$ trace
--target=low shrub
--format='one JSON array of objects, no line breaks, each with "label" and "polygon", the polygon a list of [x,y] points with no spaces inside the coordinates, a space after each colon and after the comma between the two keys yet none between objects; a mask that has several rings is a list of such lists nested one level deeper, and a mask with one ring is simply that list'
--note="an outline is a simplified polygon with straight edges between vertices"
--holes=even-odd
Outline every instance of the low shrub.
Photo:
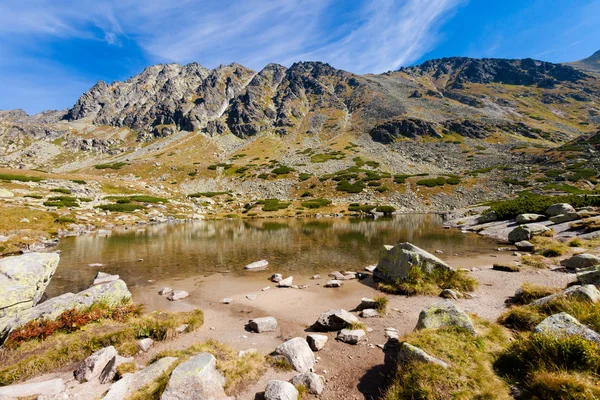
[{"label": "low shrub", "polygon": [[520,268],[516,265],[512,264],[493,264],[493,270],[501,271],[506,272],[520,272]]},{"label": "low shrub", "polygon": [[264,200],[261,200],[256,203],[262,205],[262,210],[266,212],[279,211],[279,210],[288,208],[291,203],[281,202],[277,199],[268,199]]},{"label": "low shrub", "polygon": [[139,210],[146,209],[145,205],[139,204],[128,203],[124,204],[118,204],[109,204],[96,206],[96,207],[105,211],[116,212],[133,212]]},{"label": "low shrub", "polygon": [[81,184],[81,185],[85,185],[88,183],[84,180],[76,179],[72,180],[70,180],[74,183]]},{"label": "low shrub", "polygon": [[76,221],[74,218],[68,217],[57,217],[55,220],[55,222],[61,224],[65,224],[76,223]]},{"label": "low shrub", "polygon": [[529,213],[544,214],[546,210],[550,205],[558,203],[567,203],[576,208],[588,206],[600,206],[600,197],[594,196],[580,196],[576,195],[558,196],[549,196],[528,194],[528,195],[519,197],[515,199],[492,203],[489,208],[497,214],[499,219],[507,219],[514,218],[520,214]]},{"label": "low shrub", "polygon": [[349,193],[359,193],[363,191],[365,189],[366,185],[361,181],[357,181],[353,183],[351,183],[347,180],[342,180],[337,183],[336,190],[339,191]]},{"label": "low shrub", "polygon": [[323,199],[320,198],[316,199],[312,199],[307,201],[301,202],[301,206],[306,208],[313,209],[314,209],[330,205],[332,201],[328,199]]},{"label": "low shrub", "polygon": [[560,291],[560,289],[553,287],[538,285],[527,283],[523,283],[520,288],[515,295],[511,298],[510,303],[516,305],[524,305],[528,304],[537,299],[545,297]]},{"label": "low shrub", "polygon": [[213,192],[199,192],[191,194],[187,197],[193,198],[204,197],[206,197],[210,198],[222,195],[226,195],[230,196],[232,195],[228,192],[222,191],[217,191]]},{"label": "low shrub", "polygon": [[29,176],[16,174],[0,174],[0,180],[9,181],[31,182],[38,182],[42,181],[42,178],[33,176]]},{"label": "low shrub", "polygon": [[105,169],[109,169],[118,170],[129,164],[125,162],[113,162],[115,163],[110,163],[100,164],[96,165],[95,168],[100,170]]},{"label": "low shrub", "polygon": [[391,215],[396,209],[392,206],[377,206],[376,209],[377,212],[380,212],[386,215]]},{"label": "low shrub", "polygon": [[299,176],[300,181],[305,181],[312,177],[313,176],[312,174],[304,173],[300,173]]},{"label": "low shrub", "polygon": [[286,166],[280,166],[278,167],[273,169],[271,172],[272,173],[279,176],[280,175],[284,175],[294,171],[294,169],[290,167]]},{"label": "low shrub", "polygon": [[71,190],[64,188],[55,188],[50,190],[52,192],[66,194],[70,194],[72,193]]}]

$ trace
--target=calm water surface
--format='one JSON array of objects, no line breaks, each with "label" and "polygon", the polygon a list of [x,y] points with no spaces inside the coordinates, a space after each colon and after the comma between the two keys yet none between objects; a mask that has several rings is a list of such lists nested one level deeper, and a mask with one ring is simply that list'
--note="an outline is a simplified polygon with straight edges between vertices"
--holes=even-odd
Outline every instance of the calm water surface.
[{"label": "calm water surface", "polygon": [[[497,247],[496,242],[475,235],[442,228],[440,216],[428,214],[410,214],[374,220],[349,218],[228,220],[224,221],[204,221],[182,224],[162,224],[116,231],[106,237],[95,234],[62,239],[58,248],[62,251],[60,264],[47,290],[50,297],[69,291],[76,292],[89,287],[97,271],[118,274],[131,287],[149,285],[148,280],[170,280],[209,275],[216,272],[228,272],[233,275],[252,274],[242,269],[247,263],[263,259],[269,260],[269,271],[305,275],[330,272],[334,270],[361,270],[367,265],[376,263],[379,250],[382,245],[408,241],[431,252],[438,249],[449,255],[469,256],[491,251]],[[103,267],[88,267],[92,263],[103,263]]]}]

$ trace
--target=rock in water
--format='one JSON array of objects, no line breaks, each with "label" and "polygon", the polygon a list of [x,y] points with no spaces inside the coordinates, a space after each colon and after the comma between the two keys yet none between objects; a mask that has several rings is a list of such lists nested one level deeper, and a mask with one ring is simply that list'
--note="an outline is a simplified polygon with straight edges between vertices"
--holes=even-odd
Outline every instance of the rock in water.
[{"label": "rock in water", "polygon": [[24,255],[7,257],[0,259],[0,319],[14,316],[21,311],[29,309],[37,304],[41,298],[51,278],[55,272],[59,262],[60,256],[56,253],[29,253]]},{"label": "rock in water", "polygon": [[247,265],[245,267],[246,270],[263,270],[267,269],[268,265],[268,261],[264,260],[260,260]]},{"label": "rock in water", "polygon": [[296,387],[301,385],[307,388],[308,392],[312,394],[319,395],[323,392],[324,388],[324,382],[323,378],[315,373],[311,372],[300,374],[293,377],[291,383]]},{"label": "rock in water", "polygon": [[257,333],[267,332],[271,332],[276,330],[277,326],[277,320],[273,317],[264,317],[260,318],[256,318],[249,321],[248,326],[251,330]]},{"label": "rock in water", "polygon": [[329,338],[325,335],[315,334],[310,334],[308,335],[307,336],[307,342],[312,350],[314,351],[318,351],[322,349],[325,345]]},{"label": "rock in water", "polygon": [[475,335],[477,334],[470,318],[465,312],[460,309],[452,302],[447,300],[433,305],[421,311],[416,328],[417,329],[436,329],[449,326],[458,327],[465,329]]},{"label": "rock in water", "polygon": [[5,399],[10,400],[18,398],[28,398],[32,397],[39,398],[44,398],[58,395],[66,390],[66,385],[63,379],[58,378],[46,381],[17,384],[8,386],[0,387],[0,399]]},{"label": "rock in water", "polygon": [[546,210],[546,214],[550,216],[555,216],[568,213],[574,213],[575,209],[569,204],[565,203],[559,203],[557,204],[552,205]]},{"label": "rock in water", "polygon": [[305,339],[300,337],[296,337],[287,341],[280,345],[275,350],[275,354],[285,358],[295,370],[302,373],[311,371],[315,363],[314,355]]},{"label": "rock in water", "polygon": [[122,400],[129,397],[143,387],[153,382],[163,374],[177,361],[177,357],[163,357],[137,372],[133,373],[127,373],[119,380],[113,384],[103,399],[104,400]]},{"label": "rock in water", "polygon": [[362,329],[342,329],[339,333],[336,339],[345,343],[352,344],[357,344],[362,341],[366,339],[366,332]]},{"label": "rock in water", "polygon": [[546,234],[551,230],[547,227],[539,224],[530,224],[526,225],[521,225],[512,230],[508,235],[508,241],[513,243],[530,240],[532,237]]},{"label": "rock in water", "polygon": [[112,346],[110,346],[97,351],[84,360],[74,372],[74,378],[80,382],[89,382],[98,377],[110,361],[117,356],[117,350]]},{"label": "rock in water", "polygon": [[579,322],[576,318],[565,312],[562,312],[546,318],[533,329],[532,333],[543,334],[558,337],[577,336],[590,341],[600,344],[600,334],[592,330]]},{"label": "rock in water", "polygon": [[584,253],[580,254],[577,254],[567,259],[562,260],[560,263],[561,265],[570,270],[574,270],[592,267],[600,264],[600,258],[591,254]]},{"label": "rock in water", "polygon": [[284,381],[276,380],[270,380],[267,385],[264,396],[264,400],[298,400],[299,393],[293,384]]},{"label": "rock in water", "polygon": [[358,323],[359,321],[357,317],[345,310],[341,309],[333,309],[326,312],[322,313],[316,323],[316,326],[321,329],[327,331],[335,331],[343,329],[353,324],[354,323]]},{"label": "rock in water", "polygon": [[225,379],[216,368],[216,360],[214,356],[209,353],[204,352],[192,357],[179,365],[173,370],[167,386],[161,397],[161,400],[205,399],[218,400],[225,400],[230,399],[224,392]]},{"label": "rock in water", "polygon": [[392,246],[386,246],[381,250],[377,267],[373,273],[376,278],[393,283],[399,280],[405,279],[412,268],[419,267],[423,272],[428,274],[438,269],[451,270],[454,269],[435,256],[407,242]]},{"label": "rock in water", "polygon": [[397,356],[397,360],[398,364],[404,364],[408,362],[415,361],[438,365],[444,368],[448,368],[448,364],[445,362],[437,358],[430,355],[421,349],[406,342],[403,342],[400,346]]}]

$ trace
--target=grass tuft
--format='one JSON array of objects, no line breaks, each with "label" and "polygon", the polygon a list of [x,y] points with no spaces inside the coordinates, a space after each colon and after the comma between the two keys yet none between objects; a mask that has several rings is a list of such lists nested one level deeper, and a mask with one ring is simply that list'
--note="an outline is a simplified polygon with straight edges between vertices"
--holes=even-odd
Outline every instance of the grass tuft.
[{"label": "grass tuft", "polygon": [[393,284],[387,283],[378,283],[378,289],[384,292],[393,294],[416,295],[422,294],[425,295],[437,295],[442,289],[454,289],[463,292],[471,292],[477,288],[478,282],[464,271],[440,269],[436,269],[430,273],[425,273],[418,267],[413,267],[409,272],[405,280],[400,280]]}]

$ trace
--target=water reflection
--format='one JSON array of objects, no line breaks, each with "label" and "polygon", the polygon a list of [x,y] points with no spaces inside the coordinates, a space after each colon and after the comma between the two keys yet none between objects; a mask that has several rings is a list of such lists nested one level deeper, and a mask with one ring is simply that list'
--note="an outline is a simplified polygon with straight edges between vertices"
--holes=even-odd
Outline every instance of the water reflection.
[{"label": "water reflection", "polygon": [[[375,262],[381,245],[408,241],[430,251],[439,249],[447,253],[463,255],[493,249],[496,243],[479,237],[441,228],[440,216],[425,214],[411,214],[376,220],[343,218],[261,220],[202,221],[186,224],[148,226],[142,229],[133,228],[126,231],[116,231],[110,236],[90,235],[63,239],[58,248],[62,250],[61,263],[48,289],[49,295],[53,296],[68,291],[77,291],[87,288],[98,270],[118,274],[131,286],[145,283],[150,279],[156,280],[192,277],[230,270],[234,274],[244,274],[243,266],[258,259],[267,259],[273,271],[292,273],[300,271],[304,274],[320,273],[340,269],[360,269]],[[89,263],[101,263],[106,265],[100,268],[88,267]]]}]

